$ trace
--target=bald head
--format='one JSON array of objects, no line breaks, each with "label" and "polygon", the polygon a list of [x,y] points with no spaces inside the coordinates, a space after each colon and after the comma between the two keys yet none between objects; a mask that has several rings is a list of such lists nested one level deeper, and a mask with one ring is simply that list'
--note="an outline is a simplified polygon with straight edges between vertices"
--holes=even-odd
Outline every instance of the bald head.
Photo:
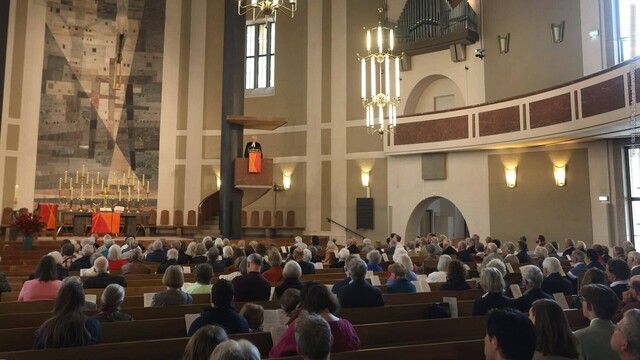
[{"label": "bald head", "polygon": [[94,265],[95,268],[98,273],[103,273],[108,271],[108,261],[105,257],[101,256],[95,260]]}]

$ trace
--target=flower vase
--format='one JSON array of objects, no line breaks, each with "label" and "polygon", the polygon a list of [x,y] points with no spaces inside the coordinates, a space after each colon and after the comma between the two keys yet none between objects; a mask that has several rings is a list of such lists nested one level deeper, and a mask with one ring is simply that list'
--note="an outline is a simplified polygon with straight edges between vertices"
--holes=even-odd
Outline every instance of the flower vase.
[{"label": "flower vase", "polygon": [[31,250],[33,247],[34,235],[32,234],[23,233],[22,244],[22,249],[25,250]]}]

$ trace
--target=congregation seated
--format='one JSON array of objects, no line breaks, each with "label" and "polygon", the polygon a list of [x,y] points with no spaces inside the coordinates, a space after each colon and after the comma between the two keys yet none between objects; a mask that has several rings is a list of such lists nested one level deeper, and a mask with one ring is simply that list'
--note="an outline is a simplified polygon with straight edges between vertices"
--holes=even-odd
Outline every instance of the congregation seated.
[{"label": "congregation seated", "polygon": [[377,250],[372,250],[367,253],[366,257],[368,261],[367,270],[370,271],[376,272],[380,272],[384,271],[382,267],[379,265],[382,259],[381,256],[380,252]]},{"label": "congregation seated", "polygon": [[[193,264],[199,264],[207,262],[207,261],[212,258],[207,256],[207,251],[206,246],[202,243],[198,243],[195,248],[194,255],[191,259],[190,263]],[[215,259],[217,262],[217,260],[219,253],[218,249],[216,247],[216,251],[218,251],[218,254]],[[214,272],[216,271],[216,267],[214,265]],[[222,269],[224,269],[224,267],[222,264]]]},{"label": "congregation seated", "polygon": [[529,263],[531,262],[531,258],[528,254],[528,247],[526,242],[524,241],[518,241],[518,251],[516,255],[520,263]]},{"label": "congregation seated", "polygon": [[[583,287],[590,284],[599,284],[606,285],[606,281],[604,272],[596,268],[588,269],[584,274],[581,285]],[[574,309],[582,309],[582,305],[583,299],[579,292],[572,302],[571,307]]]},{"label": "congregation seated", "polygon": [[202,327],[209,325],[217,325],[222,327],[228,334],[245,333],[249,332],[248,321],[238,314],[235,308],[232,304],[234,293],[233,285],[228,281],[221,279],[211,289],[211,306],[205,307],[202,314],[192,323],[187,334],[191,336]]},{"label": "congregation seated", "polygon": [[452,260],[452,258],[448,255],[441,255],[438,260],[437,271],[430,273],[427,277],[427,282],[445,282],[447,279],[447,269]]},{"label": "congregation seated", "polygon": [[549,257],[554,257],[559,259],[560,261],[561,256],[557,253],[558,249],[553,243],[558,244],[554,241],[550,243],[547,243],[545,246],[545,250],[546,248]]},{"label": "congregation seated", "polygon": [[125,244],[121,247],[121,251],[123,255],[125,255],[129,252],[135,249],[139,249],[142,253],[144,250],[143,248],[134,237],[127,237],[125,240]]},{"label": "congregation seated", "polygon": [[105,257],[108,255],[108,250],[111,246],[115,244],[115,242],[109,234],[107,234],[103,236],[103,245],[97,248],[96,251],[98,253]]},{"label": "congregation seated", "polygon": [[407,270],[405,266],[399,263],[395,263],[391,265],[390,264],[389,268],[392,274],[393,280],[393,284],[387,287],[386,292],[390,294],[395,293],[416,293],[416,288],[414,284],[406,278]]},{"label": "congregation seated", "polygon": [[236,269],[235,271],[229,274],[221,274],[218,278],[229,280],[227,281],[232,281],[234,278],[242,275],[246,275],[247,271],[246,261],[246,257],[247,256],[237,257],[234,264]]},{"label": "congregation seated", "polygon": [[64,280],[61,286],[53,308],[53,316],[42,324],[35,332],[33,347],[35,349],[50,348],[57,348],[88,345],[100,343],[100,322],[96,319],[83,315],[83,307],[85,295],[80,278],[74,276]]},{"label": "congregation seated", "polygon": [[189,263],[190,259],[191,259],[190,256],[186,255],[184,250],[183,247],[183,243],[179,240],[175,240],[171,242],[171,248],[177,250],[178,252],[177,264],[181,265],[185,265]]},{"label": "congregation seated", "polygon": [[163,243],[159,240],[155,240],[149,247],[145,259],[148,262],[153,262],[162,263],[166,261],[166,255],[163,249]]},{"label": "congregation seated", "polygon": [[587,268],[597,268],[603,271],[605,271],[605,267],[603,265],[600,261],[600,257],[597,252],[593,249],[590,249],[586,250],[586,256],[590,262],[587,264]]},{"label": "congregation seated", "polygon": [[348,250],[344,248],[338,252],[338,261],[330,265],[330,268],[344,268],[346,259],[350,254]]},{"label": "congregation seated", "polygon": [[283,272],[283,276],[284,280],[280,285],[276,286],[273,296],[273,300],[279,299],[287,289],[296,289],[300,290],[302,288],[303,284],[300,279],[302,275],[302,271],[300,266],[298,262],[294,261],[290,261],[285,264]]},{"label": "congregation seated", "polygon": [[293,321],[294,321],[300,311],[299,306],[301,300],[300,297],[300,290],[292,288],[288,289],[279,297],[278,302],[281,308],[289,318],[287,325]]},{"label": "congregation seated", "polygon": [[565,258],[568,256],[571,256],[576,249],[574,240],[569,238],[565,238],[567,239],[564,239],[564,245],[565,249],[562,254],[562,257]]},{"label": "congregation seated", "polygon": [[249,341],[244,339],[236,340],[229,339],[221,343],[213,350],[210,359],[221,360],[260,360],[260,351]]},{"label": "congregation seated", "polygon": [[543,263],[543,273],[545,277],[542,283],[541,289],[546,293],[552,295],[556,293],[562,293],[565,295],[571,295],[573,292],[573,287],[570,281],[560,275],[561,267],[560,261],[555,258],[546,258]]},{"label": "congregation seated", "polygon": [[540,299],[554,299],[551,295],[544,292],[541,288],[543,280],[543,274],[537,266],[533,265],[528,265],[520,267],[523,286],[527,289],[521,297],[514,300],[513,307],[523,312],[528,312],[534,302]]},{"label": "congregation seated", "polygon": [[102,322],[132,321],[133,319],[131,316],[120,311],[120,307],[125,297],[125,289],[121,286],[117,284],[111,284],[106,287],[101,296],[101,301],[100,312],[93,317]]},{"label": "congregation seated", "polygon": [[371,240],[368,238],[364,238],[363,241],[363,246],[360,252],[366,256],[369,252],[375,249],[372,244]]},{"label": "congregation seated", "polygon": [[250,333],[257,332],[264,332],[263,324],[264,326],[264,308],[260,305],[252,303],[246,303],[242,308],[239,313],[240,317],[241,316],[247,321]]},{"label": "congregation seated", "polygon": [[486,315],[490,310],[495,308],[500,309],[513,306],[512,305],[513,300],[507,297],[503,294],[505,290],[505,283],[500,271],[492,267],[487,267],[480,272],[480,285],[486,293],[479,299],[475,300],[473,307],[472,314],[474,316],[479,316]]},{"label": "congregation seated", "polygon": [[[62,265],[63,259],[62,255],[58,252],[56,251],[52,251],[54,252],[50,252],[46,255],[52,257],[55,263],[56,268],[57,272],[57,276],[59,280],[62,280],[68,276],[68,270],[63,267]],[[35,278],[36,277],[35,273],[31,273],[29,276],[29,280],[31,280]]]},{"label": "congregation seated", "polygon": [[298,355],[302,356],[304,360],[328,360],[331,352],[332,341],[332,337],[330,325],[319,315],[310,313],[306,313],[296,322],[295,339],[297,346]]},{"label": "congregation seated", "polygon": [[615,323],[618,323],[626,312],[631,309],[640,309],[640,275],[634,275],[629,281],[629,289],[623,293],[622,300],[618,309],[612,321]]},{"label": "congregation seated", "polygon": [[121,250],[120,246],[114,244],[109,248],[108,253],[107,259],[109,264],[109,269],[114,270],[120,270],[124,265],[128,264],[128,261],[122,258]]},{"label": "congregation seated", "polygon": [[[280,357],[297,355],[297,345],[295,335],[296,325],[298,321],[309,313],[318,315],[328,322],[334,340],[331,348],[331,352],[342,352],[360,349],[360,340],[354,329],[352,324],[347,320],[336,317],[340,306],[331,292],[323,285],[318,282],[311,281],[304,284],[301,294],[301,302],[300,307],[302,311],[295,322],[291,323],[278,342],[273,347],[269,353],[269,357]],[[365,269],[364,262],[360,260],[362,262]]]},{"label": "congregation seated", "polygon": [[358,257],[350,261],[349,264],[349,273],[352,281],[338,290],[337,296],[341,307],[345,308],[356,307],[369,307],[384,306],[384,301],[380,289],[369,284],[365,279],[367,268],[366,263]]},{"label": "congregation seated", "polygon": [[505,309],[495,309],[489,312],[487,320],[487,328],[486,335],[484,339],[484,353],[487,360],[519,360],[532,359],[534,355],[537,341],[536,334],[536,330],[532,322],[524,315],[520,312],[514,309],[507,308]]},{"label": "congregation seated", "polygon": [[96,248],[92,245],[88,244],[82,247],[82,256],[74,261],[69,267],[69,271],[78,271],[82,269],[88,269],[92,267],[92,264],[90,260]]},{"label": "congregation seated", "polygon": [[[394,254],[394,261],[403,265],[404,265],[407,270],[406,278],[410,281],[417,281],[418,279],[416,273],[413,271],[414,267],[410,257],[406,254]],[[393,284],[393,280],[390,276],[387,280],[386,285],[389,286]],[[398,249],[395,253],[399,253],[404,251],[404,249]]]},{"label": "congregation seated", "polygon": [[178,257],[179,255],[178,250],[172,248],[172,249],[168,250],[166,256],[166,261],[159,265],[156,271],[156,274],[164,274],[167,268],[174,265],[178,265]]},{"label": "congregation seated", "polygon": [[538,268],[542,269],[544,260],[548,257],[548,252],[546,248],[541,246],[539,246],[535,248],[534,252],[534,256],[536,256],[538,260],[537,260],[535,264]]},{"label": "congregation seated", "polygon": [[84,289],[97,288],[106,288],[110,284],[118,284],[126,288],[127,284],[126,280],[123,276],[117,275],[111,275],[108,271],[108,260],[101,256],[94,261],[94,268],[97,274],[88,278],[84,280],[83,285]]},{"label": "congregation seated", "polygon": [[166,290],[161,292],[155,293],[151,302],[151,306],[170,306],[192,304],[193,301],[192,296],[182,291],[181,289],[184,284],[184,275],[182,267],[178,265],[173,265],[166,270],[163,276],[162,283],[166,286]]},{"label": "congregation seated", "polygon": [[352,280],[349,269],[349,265],[351,261],[358,259],[360,259],[360,256],[356,255],[348,255],[346,259],[345,260],[345,265],[343,269],[346,275],[346,278],[342,280],[335,282],[332,287],[331,290],[332,293],[337,294],[341,288],[349,284]]},{"label": "congregation seated", "polygon": [[585,259],[586,255],[585,253],[579,250],[574,250],[571,254],[571,263],[572,267],[567,274],[567,278],[572,282],[574,289],[577,289],[577,281],[580,276],[585,273],[588,269],[585,263]]},{"label": "congregation seated", "polygon": [[202,327],[191,336],[184,350],[181,360],[209,360],[214,349],[221,343],[228,340],[227,334],[222,327],[213,325],[207,325]]},{"label": "congregation seated", "polygon": [[[213,268],[214,273],[220,273],[224,272],[224,264],[219,259],[220,254],[217,247],[213,246],[207,250],[205,257],[206,261],[201,261],[203,256],[198,255],[194,255],[191,261],[192,265],[193,263],[197,264],[206,262],[208,264]],[[195,249],[196,253],[203,250],[205,246],[199,246],[203,244],[197,244]]]},{"label": "congregation seated", "polygon": [[632,309],[625,312],[623,319],[617,325],[611,338],[610,344],[612,348],[619,356],[621,360],[631,360],[640,358],[640,330],[640,310],[636,309]]},{"label": "congregation seated", "polygon": [[497,254],[498,248],[496,244],[490,242],[485,246],[484,253],[484,257],[483,255],[482,261],[477,267],[478,271],[482,270],[485,266],[486,267],[488,262],[494,259],[499,259],[501,260],[500,256]]},{"label": "congregation seated", "polygon": [[260,272],[260,269],[263,264],[263,259],[261,255],[257,253],[253,253],[247,257],[247,274],[241,276],[235,277],[232,281],[234,292],[234,301],[268,301],[270,296],[271,286],[269,282],[264,278]]},{"label": "congregation seated", "polygon": [[517,264],[521,263],[520,262],[518,258],[515,254],[516,247],[514,243],[512,242],[507,242],[502,245],[503,254],[506,254],[503,260],[504,260],[505,263]]},{"label": "congregation seated", "polygon": [[616,294],[618,296],[619,300],[623,300],[623,293],[629,289],[628,282],[629,284],[630,271],[629,267],[625,261],[620,259],[612,259],[606,263],[606,276],[611,288]]},{"label": "congregation seated", "polygon": [[308,249],[295,248],[297,249],[294,252],[294,259],[299,265],[302,271],[302,275],[315,274],[316,272],[314,264],[310,261],[311,259],[311,251]]},{"label": "congregation seated", "polygon": [[34,279],[26,281],[23,285],[18,296],[18,301],[55,300],[62,283],[59,279],[57,265],[52,256],[46,255],[40,259],[36,269]]},{"label": "congregation seated", "polygon": [[272,283],[276,283],[283,280],[283,272],[282,257],[279,252],[276,248],[272,248],[268,250],[268,260],[270,267],[268,270],[262,273],[265,279]]},{"label": "congregation seated", "polygon": [[211,279],[213,275],[213,270],[210,265],[205,263],[206,264],[199,264],[195,269],[195,283],[184,291],[188,294],[209,294],[213,285],[211,283]]},{"label": "congregation seated", "polygon": [[554,300],[548,299],[541,299],[534,302],[531,307],[529,313],[529,318],[535,326],[537,342],[535,351],[534,360],[553,359],[560,359],[565,360],[576,359],[581,359],[578,349],[578,340],[572,332],[567,319],[562,309]]},{"label": "congregation seated", "polygon": [[619,359],[618,355],[613,350],[609,345],[615,326],[611,321],[618,307],[619,302],[616,294],[608,286],[599,284],[590,284],[592,285],[583,286],[580,293],[583,298],[582,312],[584,316],[590,320],[590,324],[588,327],[578,330],[574,333],[579,342],[579,351],[585,360],[598,359],[598,360]]},{"label": "congregation seated", "polygon": [[227,245],[223,247],[222,256],[222,263],[225,268],[233,265],[233,249],[231,246]]},{"label": "congregation seated", "polygon": [[128,253],[131,260],[129,264],[124,265],[121,270],[122,275],[135,274],[151,274],[153,270],[143,263],[142,262],[142,251],[138,248],[129,251]]},{"label": "congregation seated", "polygon": [[457,291],[470,289],[470,285],[466,282],[467,270],[464,264],[459,260],[454,260],[456,261],[451,261],[447,267],[447,278],[445,282],[441,285],[440,290],[442,291],[453,290]]}]

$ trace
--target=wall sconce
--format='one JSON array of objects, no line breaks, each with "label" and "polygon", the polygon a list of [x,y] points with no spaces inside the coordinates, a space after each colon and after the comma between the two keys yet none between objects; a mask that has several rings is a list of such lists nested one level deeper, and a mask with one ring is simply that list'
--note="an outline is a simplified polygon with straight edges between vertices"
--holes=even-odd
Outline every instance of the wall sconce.
[{"label": "wall sconce", "polygon": [[565,186],[566,184],[566,165],[559,166],[555,165],[554,166],[554,174],[555,182],[557,186]]},{"label": "wall sconce", "polygon": [[505,172],[506,182],[508,188],[512,188],[516,187],[517,171],[517,167],[513,167],[515,168],[505,168]]},{"label": "wall sconce", "polygon": [[220,176],[216,176],[216,182],[217,190],[220,190],[221,186],[221,180]]},{"label": "wall sconce", "polygon": [[289,175],[283,174],[283,189],[285,190],[289,190],[291,186],[291,175]]},{"label": "wall sconce", "polygon": [[559,43],[563,41],[564,35],[564,29],[565,21],[562,21],[558,24],[551,24],[552,35],[552,39],[553,43]]},{"label": "wall sconce", "polygon": [[361,174],[361,178],[362,186],[366,188],[370,187],[369,186],[369,181],[370,177],[369,176],[369,172],[362,171]]},{"label": "wall sconce", "polygon": [[497,37],[499,45],[499,50],[501,54],[508,53],[509,51],[509,47],[510,33],[507,33],[506,36],[502,37],[499,34]]}]

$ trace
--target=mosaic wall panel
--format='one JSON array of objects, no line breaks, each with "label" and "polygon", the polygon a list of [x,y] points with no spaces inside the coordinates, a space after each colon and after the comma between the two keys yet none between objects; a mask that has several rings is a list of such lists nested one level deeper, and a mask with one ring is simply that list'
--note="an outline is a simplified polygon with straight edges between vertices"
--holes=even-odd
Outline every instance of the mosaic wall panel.
[{"label": "mosaic wall panel", "polygon": [[[76,176],[76,171],[82,172],[83,165],[94,183],[94,195],[101,191],[95,181],[98,172],[106,184],[107,173],[114,185],[126,175],[129,183],[135,184],[143,179],[150,182],[149,206],[155,203],[157,185],[162,79],[165,9],[165,0],[47,0],[47,9],[43,79],[42,84],[37,155],[36,202],[58,198],[59,179],[64,179],[64,171],[68,170],[68,179]],[[121,54],[122,74],[119,89],[114,84],[114,70],[119,47],[118,37],[126,27]],[[85,178],[85,199],[90,197],[91,188]],[[132,189],[132,198],[138,197],[135,185]],[[63,193],[68,193],[69,184],[63,184]],[[75,187],[76,196],[82,186],[78,183]],[[141,197],[145,197],[146,185],[141,190]]]}]

